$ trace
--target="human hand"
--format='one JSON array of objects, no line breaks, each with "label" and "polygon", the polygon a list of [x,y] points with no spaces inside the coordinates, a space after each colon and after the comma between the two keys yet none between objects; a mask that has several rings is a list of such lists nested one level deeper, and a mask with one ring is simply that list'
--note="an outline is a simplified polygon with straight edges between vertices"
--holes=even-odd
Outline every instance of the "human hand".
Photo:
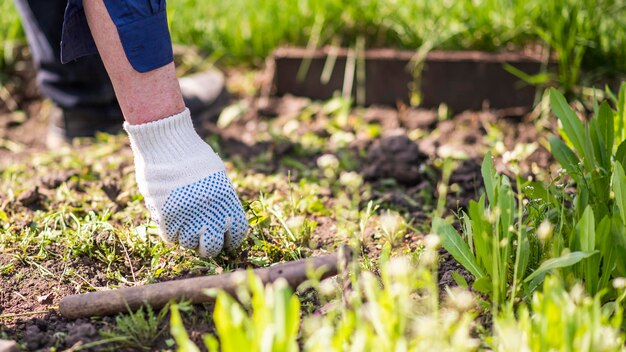
[{"label": "human hand", "polygon": [[169,195],[161,210],[152,210],[158,213],[155,218],[159,219],[160,230],[167,241],[172,242],[178,241],[183,248],[198,248],[201,257],[214,257],[224,248],[233,249],[238,247],[244,239],[248,224],[245,212],[225,171],[218,171],[192,184],[174,189]]},{"label": "human hand", "polygon": [[160,233],[163,239],[169,242],[177,242],[184,248],[197,248],[201,257],[214,257],[224,248],[233,249],[238,247],[244,239],[248,226],[246,215],[232,185],[225,172],[223,162],[203,140],[198,136],[193,127],[188,110],[181,113],[164,119],[139,125],[124,124],[129,135],[135,159],[135,167],[137,183],[153,218],[158,224]]}]

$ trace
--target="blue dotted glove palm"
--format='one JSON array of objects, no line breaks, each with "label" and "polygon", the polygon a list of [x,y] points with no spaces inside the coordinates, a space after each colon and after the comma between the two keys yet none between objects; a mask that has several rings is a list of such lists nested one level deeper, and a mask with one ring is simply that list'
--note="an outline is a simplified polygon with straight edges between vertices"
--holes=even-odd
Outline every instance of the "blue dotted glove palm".
[{"label": "blue dotted glove palm", "polygon": [[206,257],[212,257],[218,254],[223,248],[237,248],[243,240],[248,226],[246,215],[229,179],[224,171],[219,171],[190,185],[178,188],[171,192],[164,204],[162,211],[162,219],[168,241],[173,242],[178,240],[182,247],[191,248],[199,248],[200,255]]},{"label": "blue dotted glove palm", "polygon": [[242,243],[248,228],[247,216],[225,171],[222,161],[204,141],[198,136],[193,127],[188,110],[181,113],[161,120],[139,125],[124,124],[130,138],[134,156],[137,183],[154,220],[157,222],[162,238],[169,242],[177,242],[184,248],[197,248],[201,257],[214,257],[224,248],[235,249]]}]

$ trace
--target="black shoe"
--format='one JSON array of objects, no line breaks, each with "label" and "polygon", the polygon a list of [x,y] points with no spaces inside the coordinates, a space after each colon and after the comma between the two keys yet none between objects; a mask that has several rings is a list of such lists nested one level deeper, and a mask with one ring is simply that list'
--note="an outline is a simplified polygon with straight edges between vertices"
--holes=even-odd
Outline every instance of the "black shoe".
[{"label": "black shoe", "polygon": [[109,107],[89,108],[63,109],[54,105],[49,116],[49,127],[46,139],[46,146],[50,149],[58,148],[68,143],[71,143],[72,139],[79,137],[93,137],[96,132],[104,132],[114,134],[120,132],[122,128],[123,116],[119,106],[114,105]]},{"label": "black shoe", "polygon": [[[121,131],[123,122],[123,116],[119,107],[115,104],[109,107],[101,107],[69,109],[53,108],[49,118],[49,129],[46,142],[49,149],[57,148],[77,137],[93,137],[96,132],[117,133]],[[225,88],[225,77],[219,70],[211,70],[181,78],[179,81],[185,105],[189,108],[194,123],[197,127],[202,121],[209,120],[215,121],[228,101],[229,96]]]}]

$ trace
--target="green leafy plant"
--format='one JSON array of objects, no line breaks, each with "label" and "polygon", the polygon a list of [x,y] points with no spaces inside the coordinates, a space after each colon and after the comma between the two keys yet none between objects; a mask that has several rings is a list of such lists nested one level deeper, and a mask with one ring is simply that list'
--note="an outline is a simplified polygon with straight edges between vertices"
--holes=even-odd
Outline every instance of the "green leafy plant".
[{"label": "green leafy plant", "polygon": [[471,201],[467,210],[461,213],[461,224],[463,236],[452,226],[441,218],[433,218],[433,232],[439,235],[444,248],[475,277],[473,289],[488,294],[496,312],[508,299],[512,304],[522,292],[528,297],[541,283],[546,273],[552,270],[571,266],[593,254],[584,252],[557,252],[555,256],[538,265],[549,253],[550,244],[540,241],[536,226],[530,226],[539,221],[535,218],[528,217],[520,205],[524,201],[522,193],[515,194],[508,178],[496,172],[490,152],[485,156],[482,166],[482,172],[486,194],[477,201]]},{"label": "green leafy plant", "polygon": [[626,274],[625,265],[616,251],[626,250],[626,217],[624,217],[624,190],[626,183],[623,166],[626,161],[626,141],[622,138],[626,132],[623,119],[624,115],[623,101],[626,88],[625,83],[620,90],[617,110],[613,110],[606,101],[595,107],[595,112],[589,121],[583,123],[560,93],[554,89],[550,91],[551,105],[562,126],[560,133],[563,140],[554,136],[550,138],[551,151],[572,181],[576,191],[573,203],[572,215],[564,219],[570,222],[566,226],[571,228],[568,245],[572,250],[597,251],[598,255],[573,269],[575,276],[584,279],[587,289],[592,295],[607,287],[611,276]]},{"label": "green leafy plant", "polygon": [[[463,239],[453,227],[440,218],[434,218],[433,223],[433,232],[440,235],[443,247],[448,251],[475,276],[474,289],[489,294],[495,304],[502,304],[507,296],[507,287],[509,272],[512,266],[510,259],[514,253],[512,243],[515,234],[513,230],[516,212],[515,198],[508,178],[500,175],[496,174],[491,155],[487,154],[483,162],[482,171],[489,207],[486,203],[484,194],[478,202],[471,201],[467,212],[462,215],[463,228],[466,239]],[[524,272],[528,259],[518,261],[519,266],[515,272]],[[527,255],[528,251],[523,251],[522,255]]]},{"label": "green leafy plant", "polygon": [[[380,278],[369,271],[352,277],[353,290],[349,293],[343,292],[330,281],[313,284],[321,295],[330,299],[326,305],[329,309],[322,315],[304,316],[300,330],[299,300],[286,286],[284,280],[263,287],[259,279],[249,273],[248,280],[249,289],[241,289],[237,296],[241,304],[224,292],[218,293],[214,316],[218,339],[210,335],[205,336],[205,346],[211,351],[297,351],[301,347],[306,351],[379,350],[387,351],[402,350],[409,351],[436,350],[473,351],[478,348],[478,341],[471,337],[475,301],[473,295],[465,289],[449,290],[445,304],[440,304],[437,283],[437,256],[438,238],[433,235],[426,239],[426,246],[419,259],[406,257],[389,258],[390,245],[387,245],[380,262]],[[191,351],[197,350],[185,332],[175,306],[172,306],[172,333],[180,350]],[[295,341],[301,336],[300,345]]]},{"label": "green leafy plant", "polygon": [[[211,335],[205,336],[205,346],[211,351],[233,352],[240,351],[298,351],[296,340],[299,329],[300,317],[300,303],[298,299],[291,291],[286,281],[278,280],[272,284],[266,286],[251,272],[247,272],[247,285],[243,285],[236,300],[224,291],[217,292],[214,319],[218,339]],[[172,334],[179,346],[179,350],[198,350],[189,339],[173,306],[172,317]]]},{"label": "green leafy plant", "polygon": [[437,257],[438,237],[431,235],[425,239],[426,245],[418,260],[407,257],[388,258],[389,245],[379,261],[380,277],[366,271],[352,279],[353,290],[349,296],[347,307],[340,304],[333,304],[325,316],[308,316],[303,323],[304,337],[304,349],[308,351],[343,351],[348,350],[415,351],[438,350],[471,351],[478,349],[477,340],[473,339],[470,334],[473,324],[474,297],[469,291],[462,289],[447,292],[447,302],[440,302],[437,284]]},{"label": "green leafy plant", "polygon": [[166,330],[166,325],[162,324],[169,310],[169,306],[162,308],[157,315],[150,306],[146,305],[135,312],[131,312],[128,314],[122,314],[116,317],[115,322],[115,326],[113,330],[100,332],[104,340],[98,341],[97,344],[110,343],[114,346],[124,348],[139,350],[151,350],[154,343]]},{"label": "green leafy plant", "polygon": [[[241,306],[231,297],[223,292],[218,293],[214,316],[217,331],[220,339],[221,351],[226,352],[233,352],[247,350],[260,350],[297,351],[296,337],[299,328],[300,310],[300,302],[292,293],[285,280],[280,280],[271,285],[264,287],[259,278],[255,277],[250,273],[248,279],[251,292],[250,302],[251,316],[247,315]],[[213,342],[213,348],[218,345]]]},{"label": "green leafy plant", "polygon": [[569,293],[563,286],[559,278],[551,276],[546,278],[543,287],[543,291],[535,293],[531,302],[528,306],[523,304],[515,311],[511,306],[494,320],[494,334],[492,348],[497,351],[624,351],[624,335],[620,328],[622,323],[622,296],[610,308],[602,306],[600,294],[592,297],[587,295],[582,286],[574,286]]},{"label": "green leafy plant", "polygon": [[[587,205],[591,206],[596,216],[600,219],[613,213],[612,205],[613,201],[610,197],[610,192],[613,169],[616,164],[623,165],[626,161],[626,143],[622,140],[618,146],[616,135],[621,137],[626,133],[623,120],[624,113],[620,111],[614,111],[607,102],[603,102],[596,110],[589,122],[583,123],[566,101],[562,94],[554,89],[550,89],[550,100],[552,109],[561,124],[560,134],[564,141],[555,136],[549,138],[552,153],[562,167],[567,171],[567,175],[576,183],[577,193],[576,203],[577,219],[581,216]],[[626,85],[622,85],[620,96],[626,88]]]},{"label": "green leafy plant", "polygon": [[[596,110],[590,121],[584,124],[570,107],[561,93],[554,89],[550,91],[551,106],[562,125],[561,135],[565,141],[555,137],[550,138],[551,151],[575,186],[576,192],[573,197],[558,184],[568,177],[559,177],[550,185],[534,182],[524,183],[518,180],[518,190],[525,189],[526,200],[520,190],[515,197],[507,177],[496,174],[490,153],[483,160],[482,173],[486,194],[478,202],[472,201],[461,217],[463,237],[450,225],[440,218],[433,219],[433,231],[441,236],[443,246],[476,278],[473,288],[489,295],[496,309],[509,298],[512,304],[521,291],[527,298],[539,286],[547,273],[560,268],[565,278],[583,282],[588,292],[593,295],[607,289],[611,278],[624,275],[625,264],[617,253],[626,250],[625,203],[626,179],[622,165],[626,152],[626,144],[620,136],[624,135],[623,102],[626,89],[624,84],[620,92],[617,112],[604,101]],[[548,226],[550,236],[542,235],[540,228]],[[529,206],[522,209],[523,200],[529,201]]]}]

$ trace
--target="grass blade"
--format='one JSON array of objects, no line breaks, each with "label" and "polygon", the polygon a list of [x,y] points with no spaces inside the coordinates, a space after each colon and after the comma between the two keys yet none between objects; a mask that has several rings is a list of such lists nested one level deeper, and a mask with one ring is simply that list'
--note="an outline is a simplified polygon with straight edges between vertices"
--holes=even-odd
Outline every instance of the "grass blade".
[{"label": "grass blade", "polygon": [[617,120],[618,124],[616,129],[617,133],[616,140],[617,143],[622,143],[626,142],[626,83],[622,82],[619,93],[619,98],[617,104]]},{"label": "grass blade", "polygon": [[615,141],[614,111],[610,107],[606,101],[601,104],[597,117],[598,125],[598,132],[601,139],[604,143],[606,149],[606,155],[612,155],[613,148]]},{"label": "grass blade", "polygon": [[469,285],[463,276],[459,274],[459,273],[455,271],[452,271],[450,272],[453,279],[459,287],[467,289],[469,286]]},{"label": "grass blade", "polygon": [[611,230],[611,219],[607,216],[605,216],[598,225],[596,231],[596,236],[602,258],[602,273],[597,284],[597,290],[608,286],[612,274],[615,269],[617,257],[616,254],[616,244],[614,241]]},{"label": "grass blade", "polygon": [[586,169],[590,171],[594,170],[595,156],[594,158],[590,139],[584,128],[582,123],[576,114],[568,104],[563,95],[555,89],[550,89],[550,99],[552,110],[562,123],[566,138],[568,138],[582,158]]},{"label": "grass blade", "polygon": [[612,180],[613,185],[612,189],[615,196],[615,201],[619,211],[622,220],[625,225],[626,223],[626,177],[625,172],[620,162],[615,162],[614,167],[613,179]]},{"label": "grass blade", "polygon": [[188,351],[192,352],[199,351],[198,347],[192,342],[187,333],[183,325],[182,320],[178,308],[177,304],[172,304],[171,307],[171,322],[170,320],[171,327],[170,331],[176,342],[178,346],[177,351]]},{"label": "grass blade", "polygon": [[557,160],[562,167],[567,171],[569,176],[575,180],[577,184],[581,184],[581,176],[582,176],[579,164],[579,160],[573,151],[561,140],[555,136],[551,136],[549,140],[551,152]]},{"label": "grass blade", "polygon": [[579,262],[584,259],[596,254],[599,251],[595,251],[591,252],[572,252],[561,256],[561,257],[549,259],[542,263],[539,268],[538,268],[523,281],[527,283],[531,281],[535,278],[546,273],[555,269],[568,267],[573,265]]},{"label": "grass blade", "polygon": [[481,171],[483,178],[485,188],[488,198],[490,204],[496,204],[496,189],[497,175],[496,175],[492,157],[491,152],[488,152],[485,156],[481,167]]},{"label": "grass blade", "polygon": [[579,225],[575,228],[579,231],[578,236],[580,241],[579,245],[581,250],[585,252],[590,252],[595,250],[595,224],[594,215],[592,210],[589,205],[585,210],[581,219],[578,224]]},{"label": "grass blade", "polygon": [[563,95],[557,89],[550,89],[550,103],[553,112],[561,122],[566,136],[571,142],[576,150],[582,153],[583,133],[583,126],[581,122],[569,105]]},{"label": "grass blade", "polygon": [[478,265],[468,246],[454,228],[444,220],[440,218],[435,218],[433,221],[433,232],[440,236],[442,245],[457,261],[478,279],[483,277],[485,275]]},{"label": "grass blade", "polygon": [[[593,252],[596,248],[596,233],[594,213],[590,206],[587,206],[580,220],[575,229],[576,236],[579,240],[580,249],[584,252]],[[583,278],[584,276],[585,285],[591,294],[596,294],[595,290],[599,279],[598,274],[600,267],[600,256],[594,256],[583,262],[576,265],[577,269],[582,270]]]},{"label": "grass blade", "polygon": [[615,161],[617,161],[621,163],[623,165],[621,166],[626,165],[626,140],[619,145],[615,155]]},{"label": "grass blade", "polygon": [[523,233],[520,245],[519,243],[520,248],[519,254],[520,254],[518,263],[517,270],[518,275],[516,279],[523,277],[528,267],[530,256],[530,243],[526,234],[527,233]]}]

